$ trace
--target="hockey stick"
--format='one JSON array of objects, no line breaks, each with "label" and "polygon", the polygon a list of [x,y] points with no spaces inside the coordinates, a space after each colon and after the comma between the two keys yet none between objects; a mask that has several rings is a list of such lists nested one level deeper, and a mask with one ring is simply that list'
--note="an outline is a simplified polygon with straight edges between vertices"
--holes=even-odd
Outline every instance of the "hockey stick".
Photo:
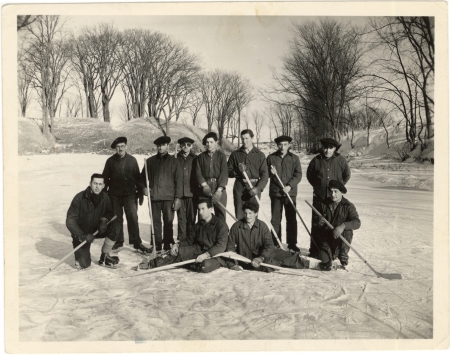
[{"label": "hockey stick", "polygon": [[[85,240],[79,245],[57,262],[48,269],[50,270],[48,270],[38,278],[29,284],[30,285],[34,284],[35,283],[44,277],[49,273],[59,266],[62,263],[70,256],[74,253],[84,245],[85,245],[87,241]],[[117,218],[117,216],[113,216],[108,222],[107,224],[111,223],[111,222]],[[95,237],[98,233],[98,231],[93,234]]]},{"label": "hockey stick", "polygon": [[[377,272],[357,251],[354,247],[352,247],[350,243],[341,236],[339,236],[344,243],[351,248],[362,261],[379,277],[392,280],[397,279],[402,279],[402,275],[396,273],[392,274],[388,274]],[[335,228],[320,214],[320,213],[317,209],[312,206],[309,202],[305,200],[305,201],[313,210],[317,215],[323,218],[323,219],[329,228],[333,229]]]},{"label": "hockey stick", "polygon": [[[277,241],[279,245],[282,250],[286,250],[282,244],[270,221],[265,214],[262,208],[260,200],[258,196],[259,195],[255,195],[256,199],[258,203],[261,208],[260,209],[265,218],[270,229],[276,238]],[[246,180],[251,189],[253,189],[253,185],[250,180],[245,170],[243,169],[241,169],[243,174],[244,174]],[[242,163],[239,164],[241,167],[244,166]]]},{"label": "hockey stick", "polygon": [[218,202],[215,203],[218,205],[228,213],[236,222],[238,221],[236,217],[228,210],[226,208],[223,204],[218,201]]},{"label": "hockey stick", "polygon": [[151,202],[150,192],[148,176],[147,163],[147,159],[144,158],[144,163],[146,178],[147,194],[148,202],[149,214],[151,225],[151,243],[153,246],[151,254],[149,258],[149,260],[156,258],[156,248],[155,239],[154,226],[152,213]]}]

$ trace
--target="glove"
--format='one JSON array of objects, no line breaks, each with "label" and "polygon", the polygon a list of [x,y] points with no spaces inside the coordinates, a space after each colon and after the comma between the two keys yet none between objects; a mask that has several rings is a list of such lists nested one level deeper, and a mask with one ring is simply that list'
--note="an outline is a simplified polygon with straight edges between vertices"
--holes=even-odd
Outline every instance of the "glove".
[{"label": "glove", "polygon": [[323,227],[326,223],[326,222],[325,218],[321,217],[318,218],[317,226],[319,227]]},{"label": "glove", "polygon": [[338,239],[344,231],[345,229],[345,225],[344,223],[338,226],[333,229],[333,237],[336,239]]},{"label": "glove", "polygon": [[175,198],[173,203],[172,208],[174,211],[178,211],[180,209],[181,205],[181,200],[179,198]]},{"label": "glove", "polygon": [[95,238],[93,234],[85,234],[81,236],[80,241],[86,241],[87,243],[91,243],[93,242]]},{"label": "glove", "polygon": [[204,261],[204,260],[209,258],[210,257],[209,253],[205,252],[205,253],[199,255],[196,259],[196,263],[200,263]]},{"label": "glove", "polygon": [[276,175],[277,173],[277,172],[276,168],[272,165],[270,167],[270,171],[272,175]]},{"label": "glove", "polygon": [[144,200],[144,196],[143,194],[139,194],[138,196],[139,206],[142,206]]},{"label": "glove", "polygon": [[204,184],[206,185],[202,185],[203,193],[208,196],[212,196],[212,191],[210,187],[208,186],[210,185]]},{"label": "glove", "polygon": [[212,199],[213,203],[217,203],[219,202],[222,195],[222,190],[216,190],[216,192],[212,195]]},{"label": "glove", "polygon": [[264,259],[260,257],[256,257],[258,258],[254,258],[251,263],[253,267],[258,268],[259,268]]},{"label": "glove", "polygon": [[287,194],[291,191],[292,188],[288,185],[284,187],[283,191],[286,195]]},{"label": "glove", "polygon": [[237,265],[234,265],[234,266],[230,268],[230,270],[239,271],[243,271],[243,268],[239,265],[235,264]]},{"label": "glove", "polygon": [[101,218],[99,222],[98,227],[99,234],[105,233],[107,229],[107,225],[108,219],[104,218]]},{"label": "glove", "polygon": [[247,171],[246,165],[244,163],[240,163],[238,166],[240,171],[241,171],[242,174]]},{"label": "glove", "polygon": [[173,245],[170,251],[170,252],[172,256],[177,256],[178,254],[179,247],[178,243],[177,243],[173,244]]},{"label": "glove", "polygon": [[255,187],[249,190],[249,195],[253,197],[254,196],[260,193],[260,192],[259,188]]}]

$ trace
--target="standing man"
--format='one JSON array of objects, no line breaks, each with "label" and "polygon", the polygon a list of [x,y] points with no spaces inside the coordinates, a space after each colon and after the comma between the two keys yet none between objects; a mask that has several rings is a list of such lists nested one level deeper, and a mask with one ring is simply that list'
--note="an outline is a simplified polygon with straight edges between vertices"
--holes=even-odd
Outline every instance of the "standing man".
[{"label": "standing man", "polygon": [[73,246],[75,248],[79,246],[83,241],[87,241],[82,247],[75,252],[75,265],[81,269],[88,268],[91,264],[90,247],[95,238],[93,234],[98,228],[99,234],[96,238],[105,238],[104,244],[102,248],[99,264],[114,267],[120,262],[118,257],[109,255],[115,242],[118,233],[117,220],[108,225],[108,221],[113,217],[113,208],[110,199],[106,193],[102,191],[105,185],[103,176],[100,174],[93,174],[89,185],[87,189],[77,194],[73,199],[67,212],[66,225],[71,233]]},{"label": "standing man", "polygon": [[[146,160],[147,167],[153,219],[155,235],[156,250],[161,251],[164,242],[164,250],[171,250],[170,245],[174,243],[173,234],[173,227],[174,211],[178,211],[181,206],[181,200],[183,188],[183,177],[178,159],[168,153],[169,145],[171,137],[163,136],[156,139],[154,143],[157,147],[158,153]],[[141,173],[141,180],[145,186],[146,175],[144,166]],[[144,194],[148,196],[148,192],[146,187],[144,187]],[[161,221],[161,215],[164,224],[163,228]]]},{"label": "standing man", "polygon": [[[252,138],[255,136],[249,128],[241,132],[242,146],[230,154],[228,162],[228,168],[229,178],[236,178],[233,189],[233,194],[235,209],[235,215],[238,220],[244,218],[242,207],[245,201],[252,201],[257,202],[255,196],[261,197],[261,193],[267,184],[268,180],[268,172],[265,155],[260,150],[253,146]],[[247,174],[254,188],[250,188],[241,169],[246,169]],[[240,166],[241,163],[245,166]]]},{"label": "standing man", "polygon": [[194,199],[194,192],[196,196],[198,187],[196,180],[195,171],[193,167],[193,163],[197,157],[194,153],[191,152],[192,146],[194,140],[187,137],[178,139],[181,149],[177,155],[177,159],[180,164],[182,175],[182,191],[181,204],[180,208],[177,212],[178,220],[178,235],[177,237],[178,241],[185,239],[195,224],[196,215],[196,211]]},{"label": "standing man", "polygon": [[196,176],[202,190],[198,193],[200,197],[211,198],[214,204],[214,215],[226,220],[225,210],[216,203],[220,202],[225,208],[227,204],[227,196],[225,188],[228,182],[228,171],[227,160],[225,154],[217,148],[217,142],[218,138],[216,132],[209,132],[203,139],[202,143],[206,147],[206,151],[202,153],[197,157],[196,166]]},{"label": "standing man", "polygon": [[112,250],[120,250],[123,246],[124,241],[123,226],[123,213],[125,212],[127,223],[129,239],[129,244],[132,244],[136,250],[144,253],[150,253],[151,249],[145,248],[140,237],[137,210],[137,201],[139,196],[139,202],[142,206],[142,186],[140,182],[139,166],[135,158],[127,153],[127,137],[117,137],[111,145],[111,148],[116,150],[116,154],[107,159],[104,169],[102,174],[105,180],[105,191],[107,191],[113,206],[114,214],[116,215],[120,230],[115,244]]},{"label": "standing man", "polygon": [[173,245],[171,249],[170,255],[166,254],[155,259],[140,264],[139,269],[149,269],[192,259],[196,259],[196,269],[201,272],[208,273],[226,265],[225,261],[220,258],[214,258],[214,256],[225,251],[228,239],[228,227],[225,221],[212,214],[212,200],[201,198],[198,204],[199,221],[191,231],[187,238]]},{"label": "standing man", "polygon": [[[321,140],[322,148],[322,152],[312,159],[307,170],[307,178],[313,189],[313,207],[318,208],[320,202],[324,201],[330,196],[329,194],[328,185],[331,180],[336,180],[340,182],[344,185],[349,181],[351,174],[350,169],[345,158],[337,152],[337,151],[341,145],[337,141],[332,138],[325,138]],[[318,242],[317,237],[317,229],[314,222],[314,212],[312,212],[312,219],[310,252],[309,257],[319,258]]]},{"label": "standing man", "polygon": [[[329,196],[326,200],[319,203],[317,209],[324,218],[322,218],[315,214],[314,222],[316,225],[318,233],[319,247],[320,248],[319,255],[321,261],[320,268],[325,271],[331,271],[332,261],[337,257],[344,269],[348,264],[348,254],[350,247],[339,238],[341,234],[348,243],[352,243],[353,234],[353,230],[359,229],[361,225],[360,219],[355,207],[350,201],[342,196],[348,191],[343,184],[336,180],[331,180],[328,187],[329,192]],[[334,228],[330,229],[325,222],[324,217]]]},{"label": "standing man", "polygon": [[[269,155],[267,159],[267,163],[270,173],[269,172],[270,179],[269,194],[271,201],[271,213],[272,211],[271,223],[281,242],[282,237],[281,232],[281,224],[283,208],[285,209],[286,225],[286,240],[289,248],[295,252],[300,252],[300,249],[296,246],[297,242],[297,223],[295,205],[296,207],[297,186],[300,182],[302,177],[301,165],[298,156],[290,152],[292,138],[288,136],[280,136],[274,140],[279,150]],[[294,207],[287,196],[288,193],[294,203]],[[277,173],[283,184],[281,185],[276,175]],[[277,242],[273,236],[275,246]]]}]

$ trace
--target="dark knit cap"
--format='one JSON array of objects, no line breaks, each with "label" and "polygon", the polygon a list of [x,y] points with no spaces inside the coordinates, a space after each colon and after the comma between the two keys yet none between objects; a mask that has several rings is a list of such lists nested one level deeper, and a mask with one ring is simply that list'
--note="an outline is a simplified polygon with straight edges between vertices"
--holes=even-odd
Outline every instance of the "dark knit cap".
[{"label": "dark knit cap", "polygon": [[329,189],[334,188],[338,189],[340,192],[344,194],[347,193],[347,190],[345,186],[340,182],[336,180],[330,180],[328,187]]},{"label": "dark knit cap", "polygon": [[337,149],[342,145],[334,139],[332,138],[324,138],[319,141],[324,145],[326,144],[335,146]]},{"label": "dark knit cap", "polygon": [[167,136],[162,136],[158,138],[154,141],[155,146],[156,145],[158,145],[167,144],[171,142],[171,138]]},{"label": "dark knit cap", "polygon": [[127,138],[125,137],[119,137],[115,139],[111,145],[111,148],[114,149],[115,149],[117,144],[122,143],[128,144],[127,143]]},{"label": "dark knit cap", "polygon": [[185,137],[178,139],[178,143],[181,144],[185,143],[189,143],[193,144],[194,142],[194,140],[188,137]]},{"label": "dark knit cap", "polygon": [[292,137],[284,135],[278,137],[274,140],[276,144],[279,144],[281,142],[286,142],[290,143],[292,141]]}]

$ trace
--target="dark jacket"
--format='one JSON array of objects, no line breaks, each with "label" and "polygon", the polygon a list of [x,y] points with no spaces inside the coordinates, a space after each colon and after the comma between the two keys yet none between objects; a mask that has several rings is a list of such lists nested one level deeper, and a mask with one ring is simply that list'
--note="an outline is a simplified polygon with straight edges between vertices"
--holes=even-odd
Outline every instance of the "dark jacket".
[{"label": "dark jacket", "polygon": [[183,182],[182,187],[182,197],[192,197],[198,193],[198,185],[196,176],[195,171],[195,161],[197,157],[194,153],[190,152],[188,156],[185,159],[181,150],[177,155],[177,159],[180,165],[180,170],[181,168]]},{"label": "dark jacket", "polygon": [[90,186],[87,189],[77,194],[73,199],[67,212],[66,225],[72,236],[79,236],[85,234],[91,234],[95,232],[101,217],[107,218],[109,221],[113,216],[113,211],[111,202],[109,196],[104,192],[99,193],[101,198],[99,203],[96,208],[90,199],[91,191]]},{"label": "dark jacket", "polygon": [[251,151],[247,154],[242,146],[230,154],[228,161],[228,172],[230,178],[236,178],[235,184],[238,183],[245,184],[245,178],[239,168],[239,163],[244,163],[247,168],[247,174],[250,179],[258,179],[257,183],[252,185],[262,191],[266,187],[268,180],[268,173],[265,155],[257,148],[253,147]]},{"label": "dark jacket", "polygon": [[138,193],[142,193],[142,186],[140,182],[139,167],[135,158],[127,153],[122,159],[118,154],[115,154],[107,159],[102,175],[104,176],[105,184],[105,189],[110,195],[123,196],[132,195]]},{"label": "dark jacket", "polygon": [[[159,153],[149,158],[146,161],[148,172],[149,187],[151,190],[151,197],[152,201],[165,201],[172,200],[175,198],[181,198],[183,194],[183,177],[180,165],[177,158],[167,153],[162,156]],[[144,186],[146,185],[145,165],[141,173],[141,181]]]},{"label": "dark jacket", "polygon": [[[269,193],[269,197],[281,197],[285,196],[283,189],[288,184],[291,188],[289,195],[294,197],[297,196],[297,186],[300,182],[302,177],[302,172],[300,162],[298,156],[289,151],[286,154],[282,159],[280,152],[278,151],[271,154],[267,157],[267,162],[270,180]],[[271,174],[271,164],[275,167],[280,178],[284,186],[281,186],[280,182],[275,175]]]},{"label": "dark jacket", "polygon": [[329,198],[329,195],[327,187],[330,180],[337,180],[345,185],[349,181],[351,174],[350,169],[345,158],[337,152],[336,154],[329,159],[325,159],[322,154],[320,154],[313,158],[310,163],[307,170],[307,178],[314,190],[314,195],[321,199]]},{"label": "dark jacket", "polygon": [[[334,212],[333,209],[333,202],[329,199],[319,203],[317,210],[331,223],[333,227],[337,227],[343,223],[345,223],[345,230],[343,234],[345,236],[353,236],[353,230],[359,229],[361,225],[360,219],[355,207],[351,202],[346,199],[343,196],[341,202],[337,206]],[[331,235],[331,230],[326,224],[318,228],[318,235],[322,237],[327,237]],[[315,213],[314,223],[319,223],[319,217]]]},{"label": "dark jacket", "polygon": [[[227,159],[224,153],[220,150],[216,150],[210,158],[209,153],[206,151],[202,153],[197,156],[196,167],[196,175],[199,186],[200,185],[207,182],[211,189],[213,193],[220,187],[226,188],[228,181],[228,172]],[[210,179],[216,179],[213,181]]]},{"label": "dark jacket", "polygon": [[231,228],[228,240],[227,251],[231,251],[243,256],[251,260],[256,257],[262,256],[266,259],[269,258],[275,248],[272,239],[271,233],[267,225],[262,221],[256,219],[251,231],[245,220],[240,220],[234,223]]},{"label": "dark jacket", "polygon": [[195,245],[200,246],[202,252],[208,252],[212,257],[220,253],[224,252],[227,246],[228,236],[229,229],[225,221],[218,217],[212,214],[212,219],[207,223],[203,220],[201,220],[195,224],[194,228],[192,228],[188,236],[184,240],[180,241],[179,246],[180,248]]}]

